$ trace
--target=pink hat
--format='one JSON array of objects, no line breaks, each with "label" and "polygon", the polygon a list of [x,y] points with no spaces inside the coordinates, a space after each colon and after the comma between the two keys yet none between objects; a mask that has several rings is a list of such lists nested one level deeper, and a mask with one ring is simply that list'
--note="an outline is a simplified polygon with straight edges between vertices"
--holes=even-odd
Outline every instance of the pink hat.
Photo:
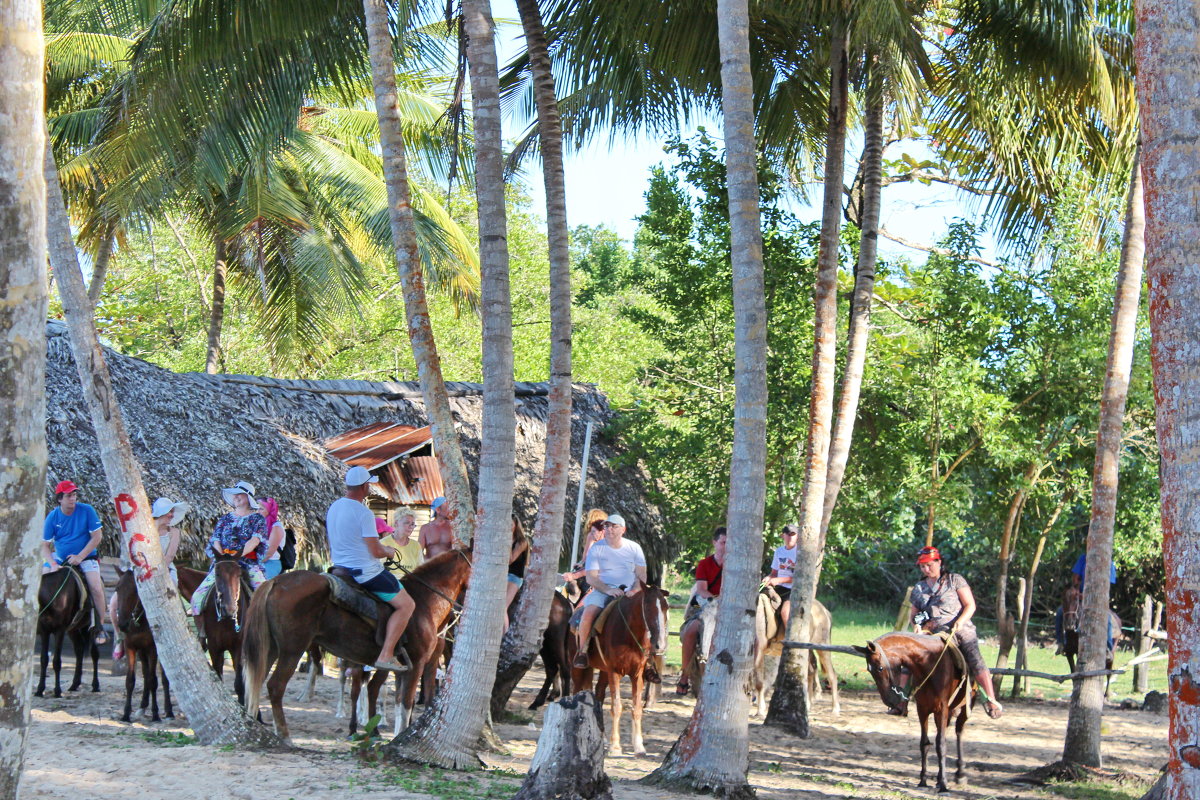
[{"label": "pink hat", "polygon": [[386,520],[381,518],[375,518],[376,530],[381,536],[386,533],[394,533],[394,528],[388,524]]}]

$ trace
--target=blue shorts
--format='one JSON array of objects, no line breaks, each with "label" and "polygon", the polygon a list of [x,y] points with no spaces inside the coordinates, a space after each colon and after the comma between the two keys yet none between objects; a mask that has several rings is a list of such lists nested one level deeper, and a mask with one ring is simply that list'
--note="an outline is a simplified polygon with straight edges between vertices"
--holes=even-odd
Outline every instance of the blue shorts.
[{"label": "blue shorts", "polygon": [[360,587],[370,592],[384,602],[388,602],[405,590],[400,582],[392,573],[385,570],[368,580],[359,582]]},{"label": "blue shorts", "polygon": [[515,584],[519,589],[523,584],[523,578],[519,576],[509,573],[507,576],[507,582],[511,584]]},{"label": "blue shorts", "polygon": [[273,559],[265,562],[263,566],[264,573],[267,579],[271,579],[277,577],[282,571],[280,559]]}]

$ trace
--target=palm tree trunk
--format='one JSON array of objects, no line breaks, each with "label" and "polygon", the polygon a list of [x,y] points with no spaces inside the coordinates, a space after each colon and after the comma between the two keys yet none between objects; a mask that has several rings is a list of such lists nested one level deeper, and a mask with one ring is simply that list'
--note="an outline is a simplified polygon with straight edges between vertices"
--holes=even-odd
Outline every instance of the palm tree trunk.
[{"label": "palm tree trunk", "polygon": [[864,184],[862,195],[861,236],[854,291],[852,296],[846,362],[831,443],[820,531],[820,545],[823,549],[833,511],[844,479],[860,394],[869,334],[871,307],[875,277],[881,198],[884,112],[885,106],[882,66],[876,60],[869,67],[863,159]]},{"label": "palm tree trunk", "polygon": [[217,374],[220,364],[220,339],[223,323],[225,295],[226,291],[227,251],[225,241],[217,234],[214,238],[213,298],[210,308],[210,321],[208,333],[205,370],[207,374]]},{"label": "palm tree trunk", "polygon": [[0,216],[5,222],[0,232],[0,343],[0,452],[20,455],[0,460],[0,557],[7,568],[0,573],[0,639],[7,644],[0,651],[0,742],[0,799],[13,800],[18,793],[30,712],[32,657],[41,560],[36,557],[41,536],[46,486],[47,454],[45,432],[45,332],[47,304],[45,217],[45,184],[39,172],[44,146],[42,3],[20,0],[0,6],[0,30],[5,30],[6,44],[0,51],[0,107],[5,110],[5,125],[0,137]]},{"label": "palm tree trunk", "polygon": [[543,24],[536,0],[517,0],[528,51],[538,114],[546,198],[550,269],[551,358],[545,457],[538,513],[517,611],[501,644],[497,675],[491,701],[493,718],[499,715],[520,678],[526,673],[540,649],[558,576],[557,567],[562,538],[570,457],[572,396],[571,330],[571,283],[561,123]]},{"label": "palm tree trunk", "polygon": [[[1103,670],[1106,661],[1110,576],[1123,421],[1130,380],[1145,249],[1145,217],[1139,154],[1135,154],[1131,175],[1122,252],[1117,279],[1106,375],[1102,396],[1093,480],[1092,513],[1087,542],[1087,563],[1083,586],[1083,605],[1080,622],[1080,671]],[[1064,760],[1100,768],[1101,764],[1100,740],[1105,678],[1100,676],[1074,681],[1063,755]],[[1164,531],[1170,530],[1166,526],[1166,510],[1171,500],[1163,479]],[[1162,383],[1156,379],[1159,404],[1164,402]],[[1165,425],[1160,417],[1159,436],[1162,443]],[[1168,547],[1167,570],[1170,577],[1172,567]]]},{"label": "palm tree trunk", "polygon": [[[831,84],[821,232],[818,259],[818,272],[814,295],[814,349],[805,476],[800,504],[802,512],[787,638],[806,642],[823,554],[821,543],[821,526],[827,477],[834,390],[837,326],[837,281],[847,108],[848,55],[846,26],[839,20],[831,31]],[[808,700],[805,688],[808,666],[808,652],[788,648],[781,659],[775,689],[765,723],[786,728],[802,738],[808,738]]]},{"label": "palm tree trunk", "polygon": [[122,520],[122,549],[129,553],[136,571],[138,592],[148,618],[162,664],[196,735],[202,743],[277,744],[277,738],[266,729],[249,719],[208,665],[196,639],[186,625],[178,594],[165,567],[141,476],[142,471],[134,456],[96,332],[91,305],[87,297],[51,148],[45,147],[44,175],[47,193],[47,234],[50,262],[56,276],[72,349],[118,518]]},{"label": "palm tree trunk", "polygon": [[442,688],[429,711],[388,747],[393,757],[458,769],[477,766],[479,742],[484,726],[497,665],[503,610],[495,599],[503,597],[511,543],[511,521],[514,480],[515,422],[511,306],[497,58],[494,39],[495,31],[489,0],[467,0],[462,4],[471,85],[476,154],[475,172],[480,242],[483,368],[483,413],[480,454],[479,503],[482,515],[473,553],[473,567],[455,648]]},{"label": "palm tree trunk", "polygon": [[748,0],[718,0],[717,6],[728,183],[735,324],[735,412],[728,515],[729,532],[712,662],[723,666],[705,671],[700,696],[688,725],[652,778],[659,782],[728,797],[755,797],[747,781],[749,700],[744,689],[753,661],[754,629],[745,620],[753,619],[762,555],[765,494],[767,385],[766,378],[766,313],[759,192],[754,127],[753,83],[750,70]]},{"label": "palm tree trunk", "polygon": [[93,307],[97,304],[102,293],[104,284],[112,254],[115,235],[115,228],[110,226],[102,238],[93,267],[93,271],[88,289],[88,298]]},{"label": "palm tree trunk", "polygon": [[469,480],[442,373],[439,357],[430,322],[423,275],[419,258],[398,104],[392,41],[388,25],[387,4],[382,0],[363,0],[377,114],[379,121],[384,176],[387,190],[391,230],[396,253],[396,265],[403,291],[409,338],[418,372],[418,378],[431,426],[431,432],[447,499],[452,509],[455,534],[464,543],[472,540],[474,528],[474,506]]}]

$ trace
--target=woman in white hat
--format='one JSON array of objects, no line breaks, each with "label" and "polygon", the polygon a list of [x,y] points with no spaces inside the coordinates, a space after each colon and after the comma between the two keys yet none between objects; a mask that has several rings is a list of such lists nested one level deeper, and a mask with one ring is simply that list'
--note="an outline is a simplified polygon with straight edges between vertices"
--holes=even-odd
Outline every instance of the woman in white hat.
[{"label": "woman in white hat", "polygon": [[[187,503],[181,502],[176,503],[166,497],[160,497],[153,502],[151,511],[159,536],[163,563],[167,565],[172,582],[178,587],[178,575],[173,560],[181,540],[181,530],[179,526],[185,517],[189,507]],[[124,655],[123,640],[123,632],[114,625],[115,637],[113,652],[113,660],[119,659]],[[115,591],[109,603],[110,619],[116,620],[118,597]]]},{"label": "woman in white hat", "polygon": [[265,518],[257,512],[260,506],[255,498],[253,485],[246,481],[240,481],[232,487],[221,489],[222,496],[234,510],[218,518],[207,549],[214,559],[206,576],[196,590],[192,598],[192,614],[199,618],[208,596],[215,584],[215,558],[223,554],[237,554],[239,563],[248,579],[252,590],[258,588],[266,579],[262,566],[267,547],[267,531]]}]

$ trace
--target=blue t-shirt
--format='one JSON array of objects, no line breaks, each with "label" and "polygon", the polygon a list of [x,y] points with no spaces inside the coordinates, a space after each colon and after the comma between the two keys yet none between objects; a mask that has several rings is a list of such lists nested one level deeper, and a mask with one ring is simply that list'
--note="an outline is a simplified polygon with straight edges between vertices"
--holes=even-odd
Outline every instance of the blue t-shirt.
[{"label": "blue t-shirt", "polygon": [[[93,531],[101,528],[100,517],[91,505],[78,501],[72,514],[68,516],[62,512],[61,507],[53,509],[45,519],[43,541],[55,541],[55,555],[60,562],[64,562],[69,556],[79,553],[87,544]],[[94,549],[89,553],[84,553],[84,557],[94,555],[98,552]]]},{"label": "blue t-shirt", "polygon": [[[1084,580],[1086,571],[1086,552],[1079,556],[1071,572],[1080,577],[1081,583]],[[1114,565],[1110,563],[1110,584],[1115,584],[1117,579],[1117,574]]]}]

